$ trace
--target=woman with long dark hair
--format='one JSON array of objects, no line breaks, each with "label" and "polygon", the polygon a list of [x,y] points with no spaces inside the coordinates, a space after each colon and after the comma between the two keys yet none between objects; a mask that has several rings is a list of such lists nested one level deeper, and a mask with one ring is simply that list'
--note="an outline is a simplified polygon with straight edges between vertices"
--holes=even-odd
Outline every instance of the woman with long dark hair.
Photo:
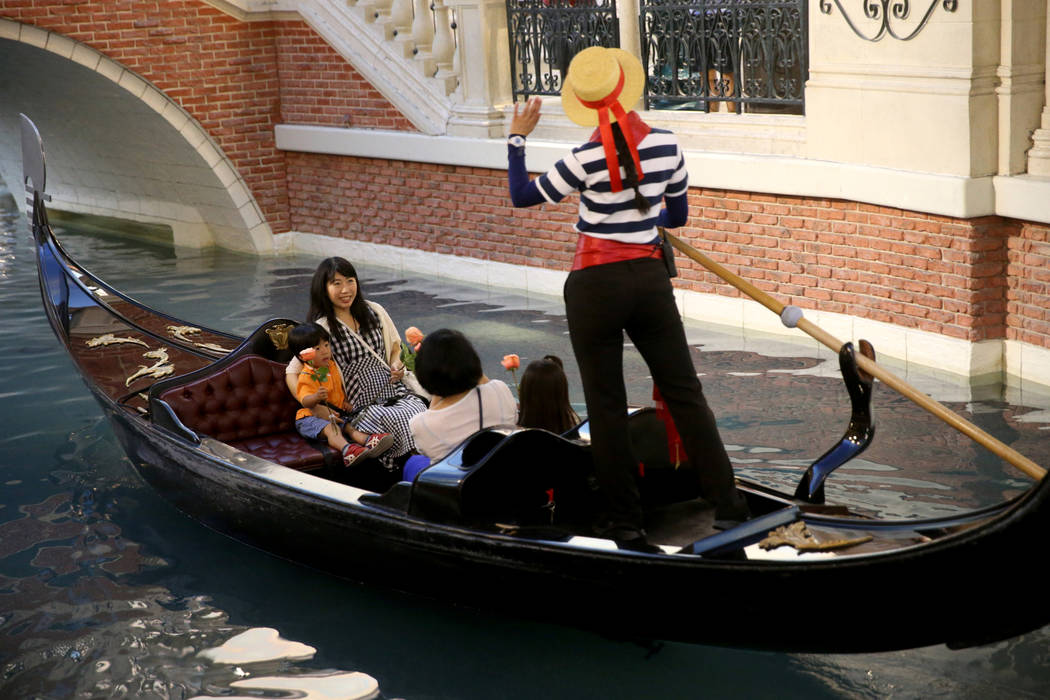
[{"label": "woman with long dark hair", "polygon": [[572,60],[562,89],[562,106],[568,118],[583,126],[598,127],[587,142],[574,149],[545,174],[531,181],[525,166],[525,139],[539,121],[540,101],[532,97],[520,112],[516,104],[508,142],[508,179],[512,203],[519,207],[558,201],[575,192],[580,193],[577,250],[564,290],[570,337],[580,371],[587,407],[596,474],[607,513],[595,529],[627,547],[648,548],[627,419],[627,399],[623,376],[623,335],[625,331],[648,365],[656,385],[669,408],[690,460],[699,467],[701,493],[716,506],[715,517],[726,524],[748,518],[748,505],[736,488],[733,470],[697,376],[673,294],[657,227],[679,227],[687,221],[687,172],[681,148],[672,132],[649,127],[633,109],[644,89],[645,73],[637,58],[623,50],[592,47],[579,52]]},{"label": "woman with long dark hair", "polygon": [[575,427],[579,422],[579,418],[569,402],[568,383],[561,359],[554,355],[547,355],[542,358],[531,362],[527,365],[519,384],[520,409],[518,420],[519,425],[526,428],[541,428],[557,434],[563,434]]},{"label": "woman with long dark hair", "polygon": [[[347,398],[353,409],[351,421],[353,427],[362,432],[375,434],[390,433],[394,439],[393,446],[379,458],[385,467],[397,476],[406,455],[414,451],[415,447],[409,427],[409,419],[427,409],[424,401],[408,389],[402,381],[406,369],[400,359],[400,336],[390,317],[381,305],[366,300],[355,269],[349,261],[340,257],[332,257],[321,261],[311,281],[309,310],[306,318],[325,328],[330,333],[332,354],[342,374]],[[293,359],[286,371],[289,377],[297,377],[302,367]]]}]

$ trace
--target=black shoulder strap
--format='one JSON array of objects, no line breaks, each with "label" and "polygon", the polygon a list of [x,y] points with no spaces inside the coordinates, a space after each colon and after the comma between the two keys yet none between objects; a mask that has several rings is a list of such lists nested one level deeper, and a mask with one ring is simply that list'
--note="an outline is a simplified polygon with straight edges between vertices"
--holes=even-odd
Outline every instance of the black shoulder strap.
[{"label": "black shoulder strap", "polygon": [[476,391],[479,407],[479,430],[483,429],[483,410],[482,399],[481,395],[480,386],[476,386]]}]

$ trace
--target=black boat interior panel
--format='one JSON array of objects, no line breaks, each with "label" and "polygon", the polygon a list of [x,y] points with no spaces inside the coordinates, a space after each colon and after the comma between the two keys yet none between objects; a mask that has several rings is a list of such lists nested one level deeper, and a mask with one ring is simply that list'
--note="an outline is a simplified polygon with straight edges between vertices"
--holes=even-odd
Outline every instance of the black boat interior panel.
[{"label": "black boat interior panel", "polygon": [[412,514],[440,521],[469,523],[513,522],[523,524],[562,522],[586,515],[589,511],[590,488],[587,477],[592,472],[589,448],[544,430],[502,428],[479,431],[446,457],[422,472],[417,478],[413,490],[410,510]]}]

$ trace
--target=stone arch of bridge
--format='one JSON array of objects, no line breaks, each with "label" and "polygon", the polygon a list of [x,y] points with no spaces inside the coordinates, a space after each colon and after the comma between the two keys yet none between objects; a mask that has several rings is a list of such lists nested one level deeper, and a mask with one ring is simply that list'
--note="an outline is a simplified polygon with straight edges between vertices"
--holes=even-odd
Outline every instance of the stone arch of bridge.
[{"label": "stone arch of bridge", "polygon": [[36,122],[44,141],[48,163],[48,190],[53,196],[52,209],[114,217],[171,227],[173,244],[181,248],[200,248],[214,245],[247,252],[271,252],[274,235],[252,193],[232,162],[198,122],[154,84],[92,47],[51,31],[0,18],[0,66],[6,66],[0,85],[0,172],[13,194],[20,198],[21,164],[17,113],[24,113]]}]

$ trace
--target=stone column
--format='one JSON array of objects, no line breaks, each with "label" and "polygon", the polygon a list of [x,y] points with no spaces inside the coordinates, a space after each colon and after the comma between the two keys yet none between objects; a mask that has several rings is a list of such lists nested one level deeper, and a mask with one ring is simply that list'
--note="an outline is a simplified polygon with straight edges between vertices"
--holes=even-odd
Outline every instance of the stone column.
[{"label": "stone column", "polygon": [[1044,88],[1046,29],[1045,0],[1001,0],[1000,64],[997,70],[999,84],[996,89],[999,104],[998,175],[1011,175],[1026,172],[1025,152],[1031,144],[1031,134],[1039,126],[1040,110],[1045,103]]},{"label": "stone column", "polygon": [[460,74],[460,101],[453,106],[447,132],[449,135],[482,138],[498,138],[504,135],[503,112],[496,107],[511,102],[508,33],[505,0],[446,0],[446,5],[456,13]]},{"label": "stone column", "polygon": [[619,36],[620,48],[634,55],[641,60],[639,18],[639,0],[616,0],[616,7],[619,24]]},{"label": "stone column", "polygon": [[1050,2],[1045,8],[1044,38],[1042,43],[1044,50],[1044,104],[1041,119],[1041,127],[1034,132],[1033,139],[1034,146],[1028,151],[1028,174],[1046,177],[1050,177]]}]

